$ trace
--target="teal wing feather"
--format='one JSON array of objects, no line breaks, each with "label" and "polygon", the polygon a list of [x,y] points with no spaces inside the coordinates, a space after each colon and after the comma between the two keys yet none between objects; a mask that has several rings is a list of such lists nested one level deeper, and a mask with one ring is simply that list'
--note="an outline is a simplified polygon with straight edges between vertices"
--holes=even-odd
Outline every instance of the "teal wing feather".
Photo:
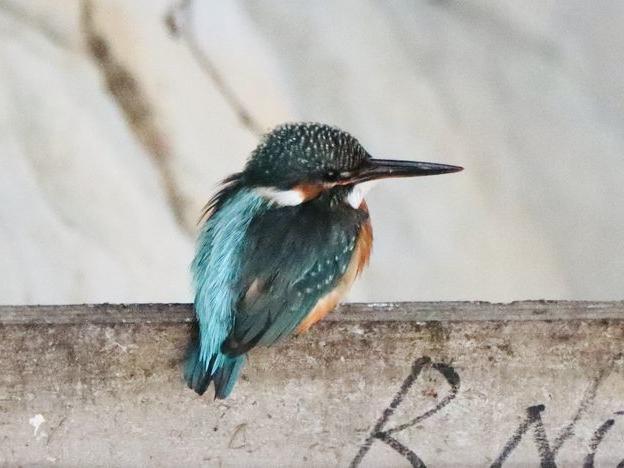
[{"label": "teal wing feather", "polygon": [[227,355],[234,356],[244,353],[256,345],[270,345],[282,337],[294,331],[322,297],[334,289],[347,269],[352,257],[360,230],[368,214],[346,207],[342,208],[324,209],[325,205],[310,202],[296,207],[286,207],[270,210],[254,220],[249,227],[242,259],[239,298],[233,327],[222,349]]},{"label": "teal wing feather", "polygon": [[229,334],[234,324],[234,309],[238,300],[236,285],[241,282],[241,259],[248,227],[256,215],[266,208],[266,201],[249,190],[239,190],[227,185],[225,190],[220,193],[214,203],[211,214],[204,224],[200,233],[195,257],[192,265],[195,293],[194,308],[198,324],[198,338],[191,346],[188,353],[185,370],[185,376],[189,385],[202,395],[212,379],[216,383],[217,397],[224,398],[231,390],[242,365],[242,358],[237,360],[224,355],[221,351],[222,344]]}]

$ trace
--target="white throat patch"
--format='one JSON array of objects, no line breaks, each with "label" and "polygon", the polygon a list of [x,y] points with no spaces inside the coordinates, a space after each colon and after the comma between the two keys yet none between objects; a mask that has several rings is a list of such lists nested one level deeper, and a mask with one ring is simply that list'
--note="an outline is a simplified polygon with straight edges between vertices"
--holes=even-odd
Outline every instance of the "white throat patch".
[{"label": "white throat patch", "polygon": [[[301,191],[296,189],[286,190],[281,190],[271,187],[259,187],[255,189],[256,193],[271,202],[281,206],[295,206],[305,202],[305,194]],[[368,192],[379,181],[368,181],[354,186],[345,198],[345,202],[355,209],[359,208],[365,196]]]},{"label": "white throat patch", "polygon": [[371,181],[365,182],[355,185],[346,197],[346,201],[351,207],[355,209],[359,208],[365,196],[372,187],[375,186],[378,181],[375,180]]},{"label": "white throat patch", "polygon": [[304,194],[300,191],[295,189],[289,190],[279,190],[272,187],[259,187],[255,190],[257,194],[280,206],[295,206],[301,204],[305,199]]}]

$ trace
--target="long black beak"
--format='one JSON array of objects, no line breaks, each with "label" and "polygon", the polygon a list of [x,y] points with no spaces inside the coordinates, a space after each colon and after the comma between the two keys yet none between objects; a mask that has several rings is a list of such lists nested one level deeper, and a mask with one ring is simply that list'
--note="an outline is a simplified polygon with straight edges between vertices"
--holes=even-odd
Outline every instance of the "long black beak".
[{"label": "long black beak", "polygon": [[377,179],[388,178],[409,177],[435,175],[462,171],[464,167],[426,162],[399,160],[374,159],[372,158],[367,160],[363,165],[352,173],[350,177],[344,179],[350,184],[354,184]]}]

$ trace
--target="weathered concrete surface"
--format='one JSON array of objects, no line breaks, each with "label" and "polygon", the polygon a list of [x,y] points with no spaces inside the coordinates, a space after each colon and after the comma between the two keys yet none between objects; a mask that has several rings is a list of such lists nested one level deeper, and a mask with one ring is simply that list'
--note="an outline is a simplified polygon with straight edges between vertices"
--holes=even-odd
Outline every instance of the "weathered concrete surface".
[{"label": "weathered concrete surface", "polygon": [[185,387],[180,377],[180,362],[190,330],[189,305],[75,306],[68,308],[0,307],[0,465],[117,466],[290,466],[297,465],[320,466],[408,466],[422,461],[427,466],[488,466],[500,461],[505,466],[536,466],[540,463],[561,466],[619,466],[624,458],[624,303],[554,303],[533,302],[502,305],[463,303],[347,305],[308,334],[268,349],[254,350],[231,399],[214,402],[210,396],[199,397]]}]

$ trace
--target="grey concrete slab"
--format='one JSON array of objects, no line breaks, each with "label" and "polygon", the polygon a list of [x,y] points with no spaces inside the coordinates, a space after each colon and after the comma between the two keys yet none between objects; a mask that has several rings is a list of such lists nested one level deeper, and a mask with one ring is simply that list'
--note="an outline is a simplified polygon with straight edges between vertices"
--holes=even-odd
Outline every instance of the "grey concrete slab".
[{"label": "grey concrete slab", "polygon": [[189,305],[112,305],[0,307],[0,464],[8,466],[46,465],[69,466],[411,466],[560,466],[618,466],[624,459],[624,303],[527,302],[508,304],[468,303],[414,303],[346,306],[304,336],[295,337],[268,349],[254,349],[231,399],[215,402],[210,395],[199,397],[183,385],[180,366],[190,329],[191,311]]}]

